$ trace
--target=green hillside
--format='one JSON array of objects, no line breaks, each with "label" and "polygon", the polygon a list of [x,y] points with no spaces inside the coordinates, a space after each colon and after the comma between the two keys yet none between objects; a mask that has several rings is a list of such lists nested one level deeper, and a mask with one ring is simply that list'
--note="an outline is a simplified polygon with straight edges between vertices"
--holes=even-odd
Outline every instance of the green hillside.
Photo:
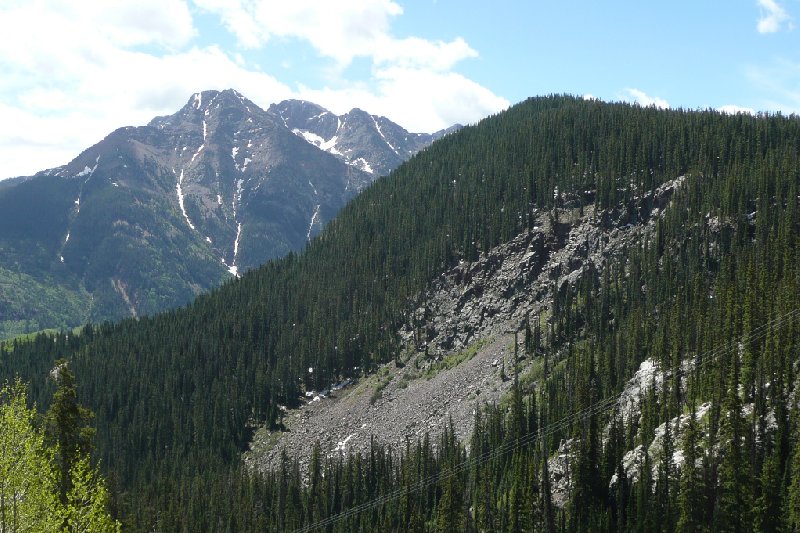
[{"label": "green hillside", "polygon": [[[800,161],[800,121],[796,117],[727,115],[711,112],[669,111],[555,96],[531,99],[439,141],[360,195],[302,253],[277,260],[196,300],[188,307],[150,318],[87,328],[78,336],[44,336],[7,347],[0,376],[22,375],[41,408],[50,396],[45,377],[55,358],[67,356],[79,380],[82,401],[96,412],[97,454],[116,494],[116,509],[130,530],[271,530],[296,529],[397,490],[397,496],[333,523],[335,531],[368,530],[533,530],[560,523],[573,530],[670,530],[691,520],[721,531],[765,529],[767,520],[800,520],[786,510],[800,494],[798,413],[788,398],[795,385],[800,337],[798,260]],[[281,406],[296,406],[303,390],[323,387],[343,377],[366,373],[397,355],[397,331],[419,292],[448,266],[468,260],[532,227],[532,210],[594,204],[598,210],[640,203],[642,194],[677,176],[687,176],[651,240],[631,248],[602,273],[587,273],[576,283],[555,292],[545,338],[535,352],[548,354],[550,362],[534,386],[517,386],[508,411],[490,410],[476,422],[476,436],[468,453],[447,434],[434,450],[430,442],[410,443],[402,460],[376,448],[372,457],[317,465],[326,475],[304,488],[290,457],[283,470],[263,479],[242,474],[239,460],[256,422],[280,427]],[[611,489],[604,480],[621,462],[623,452],[649,438],[659,424],[704,402],[713,404],[701,450],[702,466],[680,477],[666,461],[654,483],[623,481]],[[693,366],[685,393],[668,374],[644,405],[646,427],[631,428],[597,403],[616,395],[643,360],[653,360],[666,370],[702,354],[709,362]],[[561,440],[576,438],[573,498],[564,511],[552,512],[542,471]],[[751,403],[749,418],[730,416]],[[494,449],[509,451],[481,459]]]}]

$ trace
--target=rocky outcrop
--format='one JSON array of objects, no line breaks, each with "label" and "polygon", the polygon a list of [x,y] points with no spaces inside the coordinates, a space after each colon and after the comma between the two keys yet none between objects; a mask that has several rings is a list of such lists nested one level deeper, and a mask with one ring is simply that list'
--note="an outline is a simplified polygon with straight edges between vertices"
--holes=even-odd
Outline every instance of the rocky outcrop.
[{"label": "rocky outcrop", "polygon": [[416,307],[399,333],[407,345],[435,355],[461,349],[478,339],[510,328],[519,330],[519,323],[528,315],[536,315],[550,304],[552,294],[566,283],[575,284],[588,270],[599,276],[609,259],[622,252],[624,248],[650,234],[676,188],[684,181],[681,176],[636,199],[627,207],[598,211],[591,205],[580,208],[559,209],[554,212],[538,210],[533,213],[534,228],[480,256],[476,262],[462,261],[458,266],[442,274],[419,298]]},{"label": "rocky outcrop", "polygon": [[[418,297],[399,333],[404,345],[401,365],[387,364],[376,373],[329,395],[310,394],[307,405],[284,414],[285,431],[271,432],[260,428],[245,458],[246,465],[261,471],[276,467],[285,448],[289,456],[298,456],[302,468],[308,462],[314,442],[319,442],[322,452],[331,455],[366,452],[372,440],[399,449],[427,432],[434,436],[451,422],[458,438],[467,439],[472,429],[475,411],[480,405],[499,401],[512,384],[502,369],[512,367],[515,334],[525,316],[538,314],[550,306],[553,292],[566,284],[576,284],[588,271],[597,276],[611,259],[629,245],[649,237],[682,178],[678,178],[632,202],[628,207],[599,211],[592,206],[562,208],[555,212],[535,211],[536,226],[482,255],[474,262],[463,262],[441,275]],[[566,501],[569,479],[569,443],[564,443],[560,462],[551,463],[555,490]]]}]

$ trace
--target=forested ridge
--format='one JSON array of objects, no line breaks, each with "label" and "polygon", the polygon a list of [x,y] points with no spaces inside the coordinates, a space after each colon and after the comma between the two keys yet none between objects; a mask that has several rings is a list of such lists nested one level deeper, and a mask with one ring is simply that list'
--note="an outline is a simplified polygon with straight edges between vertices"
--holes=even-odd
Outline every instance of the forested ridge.
[{"label": "forested ridge", "polygon": [[[96,412],[96,453],[114,491],[114,510],[130,530],[287,530],[307,526],[397,490],[398,495],[327,525],[328,530],[648,530],[789,530],[800,525],[800,417],[797,406],[799,237],[800,121],[796,117],[739,115],[649,108],[556,96],[531,99],[441,140],[359,195],[304,252],[271,262],[176,311],[112,325],[87,326],[80,335],[46,335],[2,345],[2,377],[27,380],[37,405],[44,407],[52,393],[45,377],[57,358],[66,357],[79,377],[81,400]],[[281,426],[282,406],[296,406],[304,389],[322,388],[340,378],[367,373],[398,353],[397,331],[415,298],[432,278],[460,260],[469,260],[533,226],[531,211],[594,203],[598,209],[630,204],[655,187],[678,176],[686,176],[650,240],[638,244],[602,272],[590,272],[556,293],[540,339],[526,343],[527,357],[548,357],[534,386],[515,386],[508,403],[479,411],[469,451],[448,432],[437,442],[410,442],[405,450],[374,449],[369,457],[319,458],[306,473],[288,456],[284,468],[260,478],[242,471],[239,458],[256,423]],[[591,408],[616,395],[645,359],[664,371],[660,386],[652,386],[643,401],[641,423],[624,419],[617,410]],[[660,424],[669,429],[678,415],[693,413],[704,402],[711,408],[676,440],[663,428],[661,463],[643,466],[635,481],[620,467],[626,451],[651,442]],[[571,501],[561,510],[551,504],[547,458],[569,438],[573,444]],[[680,448],[687,468],[666,460]],[[497,448],[509,450],[482,461],[477,459]]]}]

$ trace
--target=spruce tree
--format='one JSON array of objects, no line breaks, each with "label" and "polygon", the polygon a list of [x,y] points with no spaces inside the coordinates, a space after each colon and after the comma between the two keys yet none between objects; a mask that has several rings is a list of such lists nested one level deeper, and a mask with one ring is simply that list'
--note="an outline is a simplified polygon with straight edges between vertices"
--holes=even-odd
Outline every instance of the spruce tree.
[{"label": "spruce tree", "polygon": [[72,471],[80,458],[90,453],[95,430],[89,424],[94,415],[90,410],[78,403],[75,377],[70,369],[66,360],[60,359],[56,363],[50,374],[56,385],[57,389],[53,396],[53,400],[46,414],[47,431],[49,439],[56,445],[56,461],[58,465],[58,475],[59,497],[63,505],[67,505],[68,499],[68,494],[72,488]]},{"label": "spruce tree", "polygon": [[732,354],[730,364],[730,375],[727,386],[727,393],[723,406],[722,420],[720,428],[720,439],[723,450],[723,455],[719,470],[719,479],[720,489],[716,506],[715,525],[719,530],[734,532],[747,532],[752,527],[749,476],[749,467],[743,454],[744,430],[741,401],[739,397],[739,363],[737,354]]},{"label": "spruce tree", "polygon": [[699,531],[703,523],[703,500],[702,479],[699,474],[697,466],[698,452],[698,432],[695,409],[693,405],[690,410],[688,422],[684,431],[682,451],[684,460],[680,475],[680,486],[678,498],[678,519],[675,531],[688,533]]},{"label": "spruce tree", "polygon": [[797,409],[795,409],[795,439],[790,467],[790,472],[791,480],[789,488],[787,501],[788,511],[788,528],[792,533],[796,533],[800,532],[800,417]]}]

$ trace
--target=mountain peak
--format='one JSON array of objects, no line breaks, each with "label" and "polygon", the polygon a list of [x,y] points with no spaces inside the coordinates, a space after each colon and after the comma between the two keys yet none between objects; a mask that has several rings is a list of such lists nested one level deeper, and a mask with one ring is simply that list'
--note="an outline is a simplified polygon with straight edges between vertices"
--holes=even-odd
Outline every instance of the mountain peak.
[{"label": "mountain peak", "polygon": [[193,94],[181,110],[181,112],[202,111],[205,115],[209,115],[212,109],[227,108],[238,108],[250,112],[252,108],[260,109],[251,101],[234,89],[230,88],[222,91],[214,90],[207,90]]}]

